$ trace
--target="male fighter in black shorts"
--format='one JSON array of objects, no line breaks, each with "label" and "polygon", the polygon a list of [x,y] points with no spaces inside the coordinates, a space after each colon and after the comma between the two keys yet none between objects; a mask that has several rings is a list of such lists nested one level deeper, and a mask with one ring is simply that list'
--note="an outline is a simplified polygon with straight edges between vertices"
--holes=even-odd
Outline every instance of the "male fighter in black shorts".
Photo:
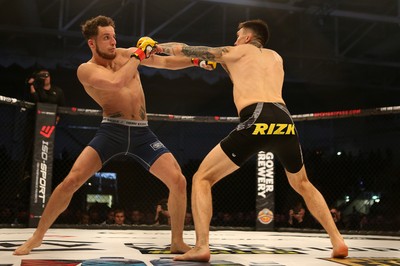
[{"label": "male fighter in black shorts", "polygon": [[228,46],[215,48],[200,46],[189,46],[178,43],[157,44],[157,52],[172,55],[181,55],[214,61],[221,64],[230,76],[233,83],[233,92],[234,102],[240,117],[240,124],[206,156],[193,178],[192,197],[192,210],[196,232],[196,246],[185,254],[175,257],[175,260],[209,261],[210,257],[209,242],[209,226],[212,214],[212,202],[211,187],[227,175],[238,169],[242,163],[252,155],[261,150],[268,149],[277,155],[284,167],[290,184],[304,199],[309,210],[325,229],[329,235],[333,248],[332,257],[346,257],[348,253],[348,248],[335,225],[325,201],[320,193],[308,180],[296,131],[293,122],[282,98],[282,91],[284,76],[283,61],[280,55],[272,50],[263,48],[269,37],[269,32],[266,23],[260,20],[245,21],[239,24],[235,46]]}]

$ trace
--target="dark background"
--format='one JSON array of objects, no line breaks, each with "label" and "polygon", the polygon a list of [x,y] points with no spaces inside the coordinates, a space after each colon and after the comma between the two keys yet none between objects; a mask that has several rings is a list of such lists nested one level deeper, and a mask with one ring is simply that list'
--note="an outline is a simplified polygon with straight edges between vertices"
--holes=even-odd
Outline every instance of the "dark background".
[{"label": "dark background", "polygon": [[[53,82],[64,89],[68,106],[98,108],[86,94],[77,80],[76,67],[90,58],[90,51],[80,32],[80,24],[87,19],[100,14],[113,17],[116,22],[117,39],[120,47],[134,46],[139,37],[147,34],[160,42],[177,41],[193,45],[221,46],[234,44],[238,23],[245,20],[259,18],[264,20],[270,25],[271,39],[267,46],[283,55],[285,67],[284,97],[291,112],[295,114],[309,112],[398,105],[400,97],[400,31],[399,4],[397,0],[272,0],[200,1],[182,0],[100,0],[64,1],[36,0],[17,0],[13,1],[0,1],[0,62],[1,94],[19,98],[23,95],[25,77],[34,69],[44,67],[50,70]],[[220,66],[216,71],[210,73],[200,69],[189,69],[181,71],[170,71],[141,68],[142,77],[146,95],[148,113],[171,113],[205,115],[237,115],[232,102],[231,83]]]},{"label": "dark background", "polygon": [[[26,92],[25,79],[36,68],[50,69],[52,83],[64,89],[67,106],[100,109],[85,92],[76,77],[76,70],[80,63],[90,60],[90,51],[80,32],[80,23],[99,14],[114,17],[119,47],[133,47],[141,36],[150,36],[160,42],[177,41],[193,45],[220,46],[234,44],[238,23],[245,20],[260,18],[270,25],[271,39],[267,46],[283,56],[285,69],[284,98],[290,111],[294,114],[400,105],[400,9],[398,0],[139,0],[0,0],[0,94],[21,99]],[[400,221],[397,209],[399,198],[396,191],[399,186],[399,115],[393,115],[350,118],[297,123],[310,178],[327,198],[328,204],[343,201],[344,195],[350,195],[352,199],[369,200],[374,193],[381,195],[381,205],[388,210],[390,221]],[[220,66],[213,73],[197,68],[175,71],[159,70],[142,67],[140,71],[145,92],[148,112],[206,116],[210,115],[237,116],[232,96],[232,84]],[[189,183],[203,156],[235,125],[150,122],[150,126],[176,157]],[[20,158],[25,158],[23,133],[29,118],[18,118],[24,114],[16,107],[3,106],[0,113],[1,125],[1,178],[6,186],[1,187],[2,203],[11,204],[17,202],[24,187],[29,184],[22,171]],[[64,116],[57,128],[55,169],[53,186],[64,178],[76,157],[93,135],[101,118]],[[107,165],[105,170],[118,172],[120,179],[120,197],[129,205],[139,202],[151,206],[167,193],[165,186],[153,178],[131,159],[121,159]],[[255,169],[253,159],[244,168],[215,186],[215,208],[243,208],[247,210],[254,207]],[[277,168],[277,210],[284,216],[296,197],[283,175],[282,169]],[[76,205],[83,203],[82,194],[77,193]],[[346,156],[336,156],[340,150]],[[82,130],[86,125],[94,128]],[[27,205],[27,197],[24,202],[23,210]],[[351,204],[346,211],[351,214]]]}]

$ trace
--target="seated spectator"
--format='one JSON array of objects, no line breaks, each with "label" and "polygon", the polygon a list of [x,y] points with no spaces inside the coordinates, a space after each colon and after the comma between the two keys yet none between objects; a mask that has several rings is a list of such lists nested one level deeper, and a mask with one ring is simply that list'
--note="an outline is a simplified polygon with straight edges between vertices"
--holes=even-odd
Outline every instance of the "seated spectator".
[{"label": "seated spectator", "polygon": [[115,209],[114,212],[114,224],[118,225],[122,225],[126,224],[125,221],[126,217],[125,215],[125,211],[122,209]]},{"label": "seated spectator", "polygon": [[97,206],[94,205],[90,207],[88,212],[89,214],[89,223],[92,224],[100,224],[102,223],[102,219],[101,218],[99,208],[98,210]]},{"label": "seated spectator", "polygon": [[154,224],[159,225],[170,225],[170,215],[168,209],[168,203],[167,199],[163,199],[157,204],[156,208],[156,212],[154,220]]},{"label": "seated spectator", "polygon": [[294,207],[295,208],[290,209],[289,212],[289,217],[288,222],[289,226],[297,228],[304,228],[305,226],[305,219],[306,211],[304,207],[303,208],[303,203],[300,201],[298,201]]},{"label": "seated spectator", "polygon": [[131,211],[130,215],[130,219],[129,219],[131,224],[136,225],[144,224],[144,213],[139,210],[135,209]]},{"label": "seated spectator", "polygon": [[338,209],[334,208],[331,208],[330,211],[333,219],[335,223],[337,228],[340,230],[345,228],[344,224],[341,217],[341,213]]},{"label": "seated spectator", "polygon": [[82,212],[80,216],[78,224],[85,225],[91,224],[90,223],[90,217],[88,212]]},{"label": "seated spectator", "polygon": [[101,224],[114,224],[114,210],[110,208],[107,212],[106,216],[106,220]]}]

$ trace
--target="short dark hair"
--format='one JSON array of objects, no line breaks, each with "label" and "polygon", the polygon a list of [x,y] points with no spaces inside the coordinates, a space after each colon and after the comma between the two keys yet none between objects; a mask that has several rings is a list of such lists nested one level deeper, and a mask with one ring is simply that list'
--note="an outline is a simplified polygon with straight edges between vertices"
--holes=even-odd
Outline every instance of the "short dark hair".
[{"label": "short dark hair", "polygon": [[239,30],[243,28],[252,30],[257,41],[263,46],[266,45],[268,41],[270,36],[269,29],[267,23],[260,19],[255,19],[257,20],[251,20],[239,23],[238,27],[238,31]]},{"label": "short dark hair", "polygon": [[83,35],[87,40],[93,37],[98,35],[98,27],[104,27],[111,26],[115,29],[115,24],[112,18],[100,15],[96,17],[94,17],[84,22],[81,26],[82,33]]}]

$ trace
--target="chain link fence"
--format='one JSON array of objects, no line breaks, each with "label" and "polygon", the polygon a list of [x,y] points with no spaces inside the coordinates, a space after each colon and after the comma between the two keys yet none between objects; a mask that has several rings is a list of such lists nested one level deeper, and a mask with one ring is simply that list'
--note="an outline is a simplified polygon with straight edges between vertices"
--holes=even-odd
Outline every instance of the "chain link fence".
[{"label": "chain link fence", "polygon": [[[316,120],[296,119],[296,126],[300,136],[306,167],[310,180],[323,194],[338,225],[341,230],[386,231],[395,232],[400,230],[400,217],[398,211],[400,200],[397,190],[400,186],[400,144],[398,140],[400,128],[400,113],[390,114],[363,116],[348,116],[338,119],[325,119]],[[112,223],[107,220],[110,210],[121,209],[125,211],[125,224],[154,225],[157,207],[168,195],[168,190],[164,184],[146,171],[133,158],[121,156],[116,158],[103,167],[99,173],[89,179],[75,194],[68,208],[57,220],[55,224],[72,226],[85,225],[101,225]],[[35,106],[20,104],[7,104],[3,101],[0,105],[0,124],[1,128],[0,151],[0,224],[4,226],[27,226],[29,217],[30,178],[35,112]],[[202,122],[168,119],[150,119],[149,125],[162,142],[167,146],[179,162],[188,184],[188,199],[190,199],[192,177],[205,155],[236,126],[236,122],[213,119]],[[213,186],[213,211],[212,226],[254,228],[256,222],[257,166],[256,155],[240,169]],[[68,173],[77,157],[94,135],[102,119],[97,113],[84,115],[78,112],[66,112],[60,114],[60,120],[56,128],[52,187],[57,186]],[[300,196],[289,186],[282,167],[277,162],[275,180],[275,228],[282,230],[292,227],[319,229],[322,228],[309,213]],[[306,212],[303,223],[295,225],[289,224],[289,211],[302,203]],[[189,201],[186,226],[192,226]]]}]

